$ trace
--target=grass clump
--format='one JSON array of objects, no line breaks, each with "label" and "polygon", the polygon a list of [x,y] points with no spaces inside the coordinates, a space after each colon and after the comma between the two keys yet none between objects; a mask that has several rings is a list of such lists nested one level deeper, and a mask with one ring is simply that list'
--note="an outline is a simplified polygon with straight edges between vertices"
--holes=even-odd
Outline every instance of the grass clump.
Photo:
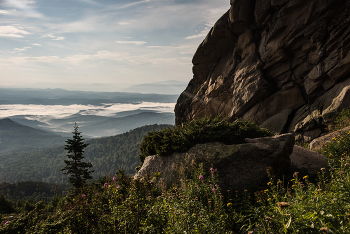
[{"label": "grass clump", "polygon": [[146,156],[157,154],[161,156],[168,155],[174,152],[182,153],[186,151],[196,144],[210,142],[222,142],[226,144],[242,143],[245,138],[253,138],[270,136],[274,135],[268,130],[259,128],[257,124],[247,121],[237,120],[231,123],[224,119],[219,117],[212,118],[205,118],[188,123],[186,123],[182,126],[176,126],[172,128],[166,128],[160,131],[149,132],[147,136],[145,136],[140,146],[140,160],[142,165]]}]

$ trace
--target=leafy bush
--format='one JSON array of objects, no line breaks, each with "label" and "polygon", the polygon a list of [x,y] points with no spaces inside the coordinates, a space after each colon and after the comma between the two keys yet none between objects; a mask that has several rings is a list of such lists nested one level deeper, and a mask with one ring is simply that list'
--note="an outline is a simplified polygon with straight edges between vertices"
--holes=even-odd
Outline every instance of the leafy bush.
[{"label": "leafy bush", "polygon": [[231,123],[225,119],[221,119],[219,116],[215,118],[205,118],[184,124],[183,126],[175,126],[171,128],[166,128],[160,131],[154,131],[150,132],[143,139],[140,146],[140,160],[142,165],[146,156],[157,154],[161,156],[168,155],[174,152],[178,152],[179,153],[184,152],[196,144],[210,142],[222,142],[226,144],[242,143],[245,138],[255,138],[259,137],[272,136],[273,134],[266,129],[261,129],[254,123],[247,121],[238,120]]},{"label": "leafy bush", "polygon": [[0,214],[8,214],[14,212],[14,207],[12,202],[4,197],[4,195],[0,195]]}]

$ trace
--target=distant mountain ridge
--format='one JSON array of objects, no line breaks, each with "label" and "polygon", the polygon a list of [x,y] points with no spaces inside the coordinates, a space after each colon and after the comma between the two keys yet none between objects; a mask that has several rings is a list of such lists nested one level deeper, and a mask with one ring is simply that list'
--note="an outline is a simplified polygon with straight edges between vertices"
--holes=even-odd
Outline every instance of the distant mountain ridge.
[{"label": "distant mountain ridge", "polygon": [[96,105],[100,105],[104,103],[124,103],[147,102],[175,103],[179,95],[171,95],[156,93],[139,93],[135,92],[131,93],[127,92],[103,92],[81,91],[72,91],[61,89],[26,89],[4,88],[0,88],[0,104],[32,104],[55,105],[67,105],[76,104],[89,105],[87,104]]},{"label": "distant mountain ridge", "polygon": [[125,132],[137,128],[147,125],[150,125],[155,123],[159,124],[163,124],[174,125],[175,123],[175,115],[172,113],[159,113],[149,111],[151,112],[143,112],[135,114],[122,117],[114,118],[110,118],[104,121],[90,124],[90,125],[83,126],[79,129],[87,135],[94,137],[94,134],[98,133],[99,136],[111,136]]}]

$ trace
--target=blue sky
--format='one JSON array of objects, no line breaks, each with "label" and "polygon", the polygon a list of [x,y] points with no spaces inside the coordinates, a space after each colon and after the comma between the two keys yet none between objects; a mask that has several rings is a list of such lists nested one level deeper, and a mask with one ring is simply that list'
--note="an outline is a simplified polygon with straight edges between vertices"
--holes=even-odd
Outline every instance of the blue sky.
[{"label": "blue sky", "polygon": [[127,0],[0,0],[0,87],[61,88],[76,90],[109,91],[118,91],[131,85],[169,80],[175,80],[187,82],[192,78],[192,58],[195,51],[213,25],[230,7],[229,0],[146,0],[137,1]]}]

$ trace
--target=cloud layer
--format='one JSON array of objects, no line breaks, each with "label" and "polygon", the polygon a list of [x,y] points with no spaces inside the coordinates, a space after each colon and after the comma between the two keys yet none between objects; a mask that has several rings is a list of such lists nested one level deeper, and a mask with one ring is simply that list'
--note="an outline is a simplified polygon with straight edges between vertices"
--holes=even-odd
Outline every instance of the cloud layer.
[{"label": "cloud layer", "polygon": [[93,115],[109,117],[114,116],[119,113],[124,111],[145,110],[160,112],[173,113],[175,103],[163,103],[145,102],[140,103],[130,104],[117,103],[107,104],[103,106],[85,105],[73,104],[75,105],[38,105],[32,104],[28,105],[18,104],[4,105],[0,105],[1,112],[0,113],[0,118],[6,118],[14,116],[32,116],[30,117],[41,121],[48,118],[53,119],[59,119],[66,118],[75,114],[88,115]]}]

